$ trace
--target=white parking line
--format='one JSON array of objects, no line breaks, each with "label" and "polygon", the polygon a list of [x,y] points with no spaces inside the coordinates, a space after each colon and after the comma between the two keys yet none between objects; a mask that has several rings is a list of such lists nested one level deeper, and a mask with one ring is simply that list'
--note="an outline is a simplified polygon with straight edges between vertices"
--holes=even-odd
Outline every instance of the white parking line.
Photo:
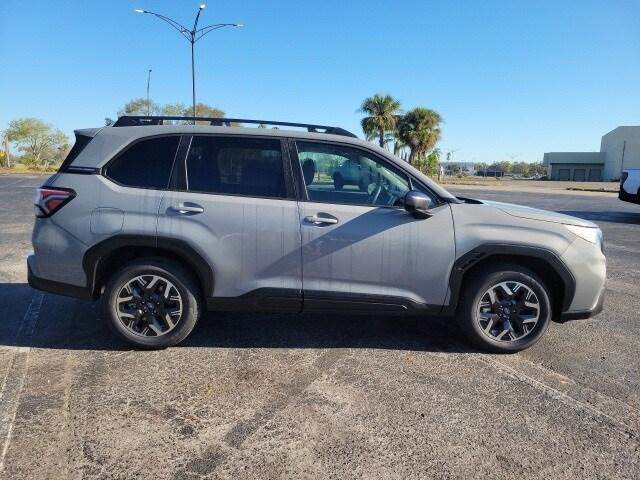
[{"label": "white parking line", "polygon": [[33,295],[26,313],[15,337],[15,344],[20,346],[13,350],[11,362],[0,389],[0,440],[2,444],[0,452],[0,471],[4,470],[4,461],[10,444],[13,427],[28,367],[29,356],[33,334],[39,318],[40,311],[44,296],[42,292],[36,291]]}]

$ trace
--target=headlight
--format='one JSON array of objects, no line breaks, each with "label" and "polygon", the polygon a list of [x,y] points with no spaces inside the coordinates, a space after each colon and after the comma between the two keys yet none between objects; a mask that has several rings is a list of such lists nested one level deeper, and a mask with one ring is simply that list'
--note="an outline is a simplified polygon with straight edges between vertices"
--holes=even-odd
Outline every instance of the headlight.
[{"label": "headlight", "polygon": [[565,225],[566,228],[576,235],[598,246],[602,249],[603,236],[602,229],[595,227],[587,227],[571,225]]}]

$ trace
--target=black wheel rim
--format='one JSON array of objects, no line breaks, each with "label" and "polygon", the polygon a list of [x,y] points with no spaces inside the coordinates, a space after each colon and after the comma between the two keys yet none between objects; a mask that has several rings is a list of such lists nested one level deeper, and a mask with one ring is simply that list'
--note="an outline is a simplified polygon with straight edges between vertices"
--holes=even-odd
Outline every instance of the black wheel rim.
[{"label": "black wheel rim", "polygon": [[166,278],[159,275],[151,274],[137,276],[127,282],[120,288],[115,305],[115,312],[121,324],[129,331],[137,336],[148,337],[157,337],[165,335],[175,329],[182,317],[183,307],[182,296],[174,284]]},{"label": "black wheel rim", "polygon": [[495,284],[484,293],[478,305],[476,313],[476,321],[483,333],[493,340],[501,342],[511,342],[523,339],[532,333],[541,318],[541,307],[538,297],[530,287],[518,281],[506,281]]}]

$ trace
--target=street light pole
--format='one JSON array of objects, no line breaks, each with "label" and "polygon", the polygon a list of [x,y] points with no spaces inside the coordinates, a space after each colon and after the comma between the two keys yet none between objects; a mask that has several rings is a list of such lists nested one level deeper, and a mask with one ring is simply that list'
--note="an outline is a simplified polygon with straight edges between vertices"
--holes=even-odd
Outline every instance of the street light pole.
[{"label": "street light pole", "polygon": [[[195,41],[191,41],[191,60],[192,82],[192,116],[195,118],[196,116],[196,103],[195,80]],[[195,119],[193,123],[195,124]]]},{"label": "street light pole", "polygon": [[150,88],[150,78],[152,70],[150,69],[149,68],[148,72],[147,91],[146,89],[147,97],[147,116],[151,115],[150,114],[150,94],[149,96]]},{"label": "street light pole", "polygon": [[192,114],[194,118],[197,116],[196,107],[195,69],[195,43],[207,34],[214,30],[230,26],[233,27],[243,27],[243,24],[233,23],[226,23],[214,24],[198,29],[198,24],[201,13],[206,8],[206,4],[201,4],[196,15],[193,28],[189,29],[175,20],[160,14],[146,10],[140,9],[135,10],[136,13],[153,15],[169,24],[176,30],[186,39],[191,43],[191,61],[192,83]]},{"label": "street light pole", "polygon": [[[192,84],[192,114],[194,118],[197,116],[196,111],[196,104],[195,81],[195,34],[197,30],[197,25],[202,11],[206,6],[204,3],[199,6],[198,12],[195,19],[193,28],[190,33],[191,53]],[[195,119],[194,122],[195,125]]]}]

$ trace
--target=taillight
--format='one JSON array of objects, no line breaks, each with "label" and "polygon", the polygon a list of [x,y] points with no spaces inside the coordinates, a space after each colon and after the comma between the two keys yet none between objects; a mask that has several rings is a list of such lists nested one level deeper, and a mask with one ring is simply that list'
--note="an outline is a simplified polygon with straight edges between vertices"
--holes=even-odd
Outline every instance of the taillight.
[{"label": "taillight", "polygon": [[41,187],[37,189],[35,201],[35,215],[40,218],[49,217],[59,210],[76,196],[76,192],[71,189],[52,187]]}]

